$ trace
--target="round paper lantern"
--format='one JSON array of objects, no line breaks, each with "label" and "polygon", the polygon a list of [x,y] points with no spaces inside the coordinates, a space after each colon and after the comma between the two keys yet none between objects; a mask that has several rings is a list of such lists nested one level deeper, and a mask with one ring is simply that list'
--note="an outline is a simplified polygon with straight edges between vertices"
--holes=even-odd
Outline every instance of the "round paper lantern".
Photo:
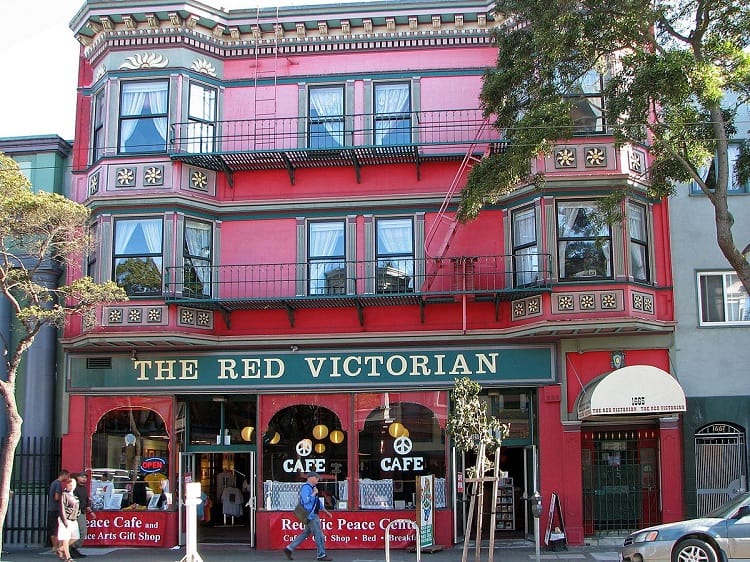
[{"label": "round paper lantern", "polygon": [[317,443],[316,445],[315,443],[314,449],[316,453],[321,454],[325,451],[326,448],[324,443]]},{"label": "round paper lantern", "polygon": [[280,441],[281,437],[279,433],[280,432],[275,432],[275,433],[269,442],[272,445],[278,444]]},{"label": "round paper lantern", "polygon": [[344,440],[344,436],[345,438],[343,431],[339,430],[335,430],[330,433],[330,439],[332,443],[337,444],[341,444]]},{"label": "round paper lantern", "polygon": [[241,437],[244,441],[248,442],[252,440],[253,433],[255,428],[251,426],[245,426],[241,431]]},{"label": "round paper lantern", "polygon": [[402,432],[400,436],[403,437],[409,437],[410,434],[409,433],[408,429],[404,427]]},{"label": "round paper lantern", "polygon": [[405,431],[405,427],[399,422],[394,422],[389,426],[388,431],[392,438],[397,438],[402,436],[404,431]]},{"label": "round paper lantern", "polygon": [[329,434],[329,430],[327,426],[323,424],[318,424],[313,428],[312,433],[315,438],[319,440],[324,439]]}]

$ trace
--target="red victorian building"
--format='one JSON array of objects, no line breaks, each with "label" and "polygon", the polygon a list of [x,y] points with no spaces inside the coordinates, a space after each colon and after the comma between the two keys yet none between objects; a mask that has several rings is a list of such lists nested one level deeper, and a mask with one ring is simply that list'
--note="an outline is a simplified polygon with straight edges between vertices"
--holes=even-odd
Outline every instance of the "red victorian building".
[{"label": "red victorian building", "polygon": [[[99,281],[115,279],[131,297],[67,328],[64,341],[67,421],[62,463],[90,471],[95,506],[88,543],[173,545],[184,540],[183,486],[199,480],[205,497],[198,539],[243,541],[262,549],[280,548],[300,529],[292,513],[304,471],[322,473],[321,493],[335,517],[325,525],[330,548],[382,547],[390,520],[415,517],[416,478],[433,476],[435,543],[451,546],[466,534],[465,470],[473,460],[455,450],[445,430],[454,380],[466,376],[480,383],[489,412],[512,425],[501,455],[503,482],[496,537],[529,537],[534,524],[526,498],[539,490],[544,500],[543,528],[561,525],[557,510],[547,511],[554,495],[569,543],[679,518],[683,513],[680,419],[685,397],[669,371],[673,320],[667,202],[649,200],[643,180],[650,158],[645,146],[615,146],[601,115],[603,75],[586,75],[572,96],[579,133],[530,165],[548,177],[543,191],[526,185],[484,209],[477,221],[461,226],[454,220],[457,198],[472,162],[504,145],[477,105],[484,70],[495,63],[493,3],[484,1],[373,2],[224,11],[193,1],[86,1],[70,25],[82,45],[72,195],[91,209],[96,248],[81,269]],[[622,188],[628,192],[622,225],[598,227],[591,217],[598,199]],[[394,546],[406,546],[416,538],[407,524],[393,530]]]}]

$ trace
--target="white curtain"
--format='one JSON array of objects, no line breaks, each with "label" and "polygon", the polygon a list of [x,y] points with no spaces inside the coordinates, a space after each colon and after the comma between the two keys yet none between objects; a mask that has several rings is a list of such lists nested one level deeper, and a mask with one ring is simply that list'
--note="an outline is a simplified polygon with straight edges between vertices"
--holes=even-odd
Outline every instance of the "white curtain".
[{"label": "white curtain", "polygon": [[326,273],[344,266],[342,260],[319,260],[324,257],[339,254],[343,251],[344,225],[340,222],[323,222],[319,223],[312,223],[309,230],[310,266],[310,294],[324,294],[326,290]]},{"label": "white curtain", "polygon": [[514,250],[515,261],[515,277],[517,285],[525,285],[534,282],[538,280],[538,255],[536,241],[536,231],[535,210],[532,208],[518,212],[513,215],[513,243],[514,249],[524,245],[525,247]]},{"label": "white curtain", "polygon": [[[409,109],[409,84],[389,84],[387,85],[378,85],[375,90],[375,110],[376,116],[381,118],[377,119],[375,125],[375,144],[379,145],[383,144],[383,139],[395,125],[401,122],[404,116],[395,115],[400,114],[408,113]],[[381,115],[392,115],[393,119],[382,119]]]},{"label": "white curtain", "polygon": [[[121,117],[138,117],[147,118],[149,114],[143,114],[144,106],[148,103],[152,114],[165,114],[167,109],[168,82],[149,82],[145,83],[123,83],[122,98],[120,113]],[[124,152],[126,144],[133,135],[141,119],[133,118],[129,119],[121,119],[121,133],[120,150]],[[152,119],[155,127],[162,140],[166,143],[167,133],[167,117],[154,117]]]},{"label": "white curtain", "polygon": [[160,254],[162,250],[162,219],[149,219],[147,220],[140,221],[146,243],[149,253],[154,254]]},{"label": "white curtain", "polygon": [[139,224],[138,221],[124,220],[116,220],[115,251],[115,255],[118,255],[133,252],[128,252],[127,249],[134,234]]},{"label": "white curtain", "polygon": [[[185,224],[185,241],[190,257],[186,257],[186,262],[190,261],[194,271],[200,282],[204,284],[203,289],[203,294],[210,294],[210,287],[206,286],[206,281],[210,280],[211,236],[211,225],[204,223],[190,221]],[[195,257],[204,259],[194,260]]]},{"label": "white curtain", "polygon": [[[337,86],[330,88],[317,88],[311,89],[309,93],[311,107],[315,110],[316,118],[323,122],[326,132],[341,146],[343,146],[343,117],[344,113],[343,102],[343,90]],[[316,119],[311,117],[311,124]],[[340,117],[340,119],[331,119],[335,117]],[[323,144],[327,146],[327,142],[323,141]]]},{"label": "white curtain", "polygon": [[[377,237],[378,267],[390,266],[405,274],[408,278],[408,288],[413,286],[414,261],[413,256],[413,227],[411,219],[387,219],[377,221]],[[387,256],[392,253],[392,257]]]},{"label": "white curtain", "polygon": [[629,234],[631,241],[630,251],[631,273],[634,278],[638,280],[646,280],[647,273],[646,268],[646,246],[632,241],[637,240],[643,242],[647,241],[646,240],[645,211],[643,207],[630,204],[629,209],[628,222]]}]

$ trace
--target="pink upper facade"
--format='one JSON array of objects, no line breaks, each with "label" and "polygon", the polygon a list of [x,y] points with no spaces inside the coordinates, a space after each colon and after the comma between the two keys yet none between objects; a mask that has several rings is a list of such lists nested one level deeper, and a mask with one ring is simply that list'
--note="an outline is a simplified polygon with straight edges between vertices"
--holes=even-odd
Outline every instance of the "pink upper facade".
[{"label": "pink upper facade", "polygon": [[[217,337],[319,337],[326,334],[390,333],[397,329],[429,337],[477,330],[508,338],[554,338],[563,333],[665,333],[672,330],[667,204],[646,198],[647,149],[635,146],[616,147],[604,127],[587,129],[529,165],[548,176],[543,193],[527,186],[487,207],[476,221],[460,226],[453,217],[471,162],[502,146],[501,134],[484,123],[479,101],[483,72],[495,62],[492,2],[388,2],[223,12],[196,3],[156,0],[152,3],[88,2],[71,25],[82,44],[73,198],[90,206],[99,245],[86,270],[98,280],[115,279],[129,289],[130,302],[102,309],[98,324],[72,324],[66,335],[72,350],[124,345],[142,339],[163,347],[187,345]],[[616,188],[631,193],[623,208],[629,219],[605,232],[594,232],[586,221],[597,200]]]}]

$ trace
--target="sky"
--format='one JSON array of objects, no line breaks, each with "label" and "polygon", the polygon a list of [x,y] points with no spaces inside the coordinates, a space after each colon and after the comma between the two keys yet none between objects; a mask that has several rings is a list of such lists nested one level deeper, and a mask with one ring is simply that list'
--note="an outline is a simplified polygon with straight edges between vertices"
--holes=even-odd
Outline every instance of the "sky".
[{"label": "sky", "polygon": [[[67,140],[73,140],[79,45],[69,27],[69,22],[83,5],[83,0],[1,0],[2,10],[0,17],[0,61],[3,71],[3,78],[0,88],[0,137],[30,136],[55,134]],[[341,3],[348,0],[202,0],[205,4],[230,10],[281,5],[287,6],[304,4]]]}]

